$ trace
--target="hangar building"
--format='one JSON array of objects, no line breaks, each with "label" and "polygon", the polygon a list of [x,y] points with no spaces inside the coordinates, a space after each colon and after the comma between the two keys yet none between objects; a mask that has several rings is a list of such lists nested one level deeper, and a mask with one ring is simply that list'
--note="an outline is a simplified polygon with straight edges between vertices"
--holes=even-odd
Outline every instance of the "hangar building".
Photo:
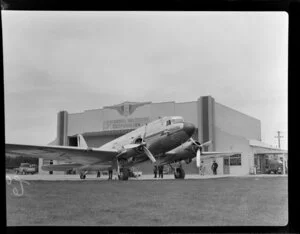
[{"label": "hangar building", "polygon": [[[98,147],[132,130],[158,118],[164,116],[182,116],[185,121],[192,123],[197,127],[193,138],[202,143],[212,140],[212,144],[205,148],[204,151],[233,151],[242,153],[229,157],[217,158],[218,168],[218,174],[226,174],[245,175],[250,173],[256,167],[258,173],[263,173],[265,158],[287,152],[272,147],[261,142],[261,122],[257,119],[221,104],[215,101],[213,97],[209,96],[203,96],[194,101],[178,103],[174,102],[163,102],[159,103],[145,102],[124,102],[120,104],[111,106],[106,106],[100,109],[87,110],[79,113],[69,113],[66,111],[59,111],[57,118],[57,136],[55,140],[49,144],[54,145],[77,146],[77,134],[82,134],[86,141],[89,147]],[[150,161],[136,166],[145,174],[149,174],[153,172],[153,166]],[[200,173],[194,161],[187,165],[182,164],[187,174]],[[206,169],[206,174],[212,174],[210,167],[212,163],[212,159],[208,159],[204,162]],[[49,163],[49,161],[39,159],[39,165],[40,173],[50,173],[41,170],[41,166]],[[59,162],[52,162],[55,164]]]}]

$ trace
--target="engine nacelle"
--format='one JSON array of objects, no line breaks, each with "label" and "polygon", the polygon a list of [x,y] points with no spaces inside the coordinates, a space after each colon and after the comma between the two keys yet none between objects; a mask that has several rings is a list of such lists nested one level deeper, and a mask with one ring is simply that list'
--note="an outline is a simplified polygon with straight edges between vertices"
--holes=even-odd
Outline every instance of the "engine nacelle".
[{"label": "engine nacelle", "polygon": [[136,156],[140,154],[144,153],[144,144],[139,145],[141,146],[137,146],[130,148],[132,146],[126,147],[125,145],[125,150],[123,152],[119,157],[119,158],[126,159],[126,160]]}]

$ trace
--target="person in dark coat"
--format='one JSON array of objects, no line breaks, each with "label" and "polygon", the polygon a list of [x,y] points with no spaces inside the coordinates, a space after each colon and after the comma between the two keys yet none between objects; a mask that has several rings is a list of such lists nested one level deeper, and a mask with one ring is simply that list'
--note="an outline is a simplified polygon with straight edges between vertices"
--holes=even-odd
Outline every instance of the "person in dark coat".
[{"label": "person in dark coat", "polygon": [[109,169],[108,173],[109,171],[109,178],[107,179],[112,180],[113,170],[111,169]]},{"label": "person in dark coat", "polygon": [[157,165],[155,165],[153,170],[154,174],[154,178],[158,178],[157,177],[158,168]]},{"label": "person in dark coat", "polygon": [[211,169],[212,167],[213,174],[216,175],[217,175],[217,171],[218,165],[214,159]]},{"label": "person in dark coat", "polygon": [[159,166],[159,170],[158,168],[159,172],[159,178],[163,178],[163,166]]}]

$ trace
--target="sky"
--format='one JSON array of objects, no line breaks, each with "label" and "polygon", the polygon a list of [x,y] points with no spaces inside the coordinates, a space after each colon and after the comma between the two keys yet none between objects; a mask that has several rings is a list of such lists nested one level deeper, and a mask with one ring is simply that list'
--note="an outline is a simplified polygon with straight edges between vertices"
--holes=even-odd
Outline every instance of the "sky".
[{"label": "sky", "polygon": [[57,127],[57,113],[62,110],[74,113],[90,109],[95,109],[128,101],[140,102],[145,101],[159,102],[170,101],[181,102],[196,101],[200,96],[211,95],[217,102],[261,120],[262,141],[277,147],[276,131],[281,131],[283,136],[281,143],[282,148],[287,149],[288,26],[288,14],[284,12],[108,12],[2,11],[4,78],[5,132],[6,142],[25,144],[47,144],[55,139]]}]

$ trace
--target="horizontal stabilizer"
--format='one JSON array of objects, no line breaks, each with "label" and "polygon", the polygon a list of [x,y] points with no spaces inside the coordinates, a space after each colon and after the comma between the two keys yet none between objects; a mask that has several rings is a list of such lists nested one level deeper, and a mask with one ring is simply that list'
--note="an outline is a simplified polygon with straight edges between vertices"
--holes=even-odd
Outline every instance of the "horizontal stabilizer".
[{"label": "horizontal stabilizer", "polygon": [[[201,161],[202,159],[215,158],[224,157],[228,156],[232,156],[238,154],[242,154],[242,152],[201,152]],[[193,158],[193,160],[196,160],[196,158]]]}]

